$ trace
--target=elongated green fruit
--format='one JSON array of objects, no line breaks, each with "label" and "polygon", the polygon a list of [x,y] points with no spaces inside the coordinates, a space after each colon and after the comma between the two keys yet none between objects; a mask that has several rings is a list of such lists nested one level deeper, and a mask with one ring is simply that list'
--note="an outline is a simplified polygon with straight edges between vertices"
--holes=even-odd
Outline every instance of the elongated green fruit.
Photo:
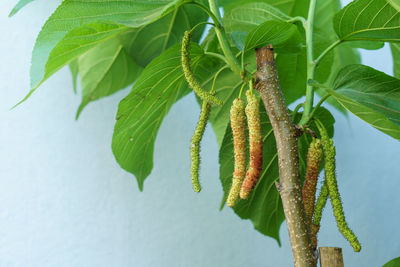
[{"label": "elongated green fruit", "polygon": [[309,225],[311,225],[314,211],[315,198],[317,181],[318,181],[319,170],[323,152],[321,147],[321,143],[319,139],[314,139],[310,144],[307,155],[307,162],[306,175],[304,183],[302,192],[305,211],[307,220]]},{"label": "elongated green fruit", "polygon": [[262,138],[260,121],[259,108],[259,102],[256,96],[252,94],[250,90],[246,92],[246,95],[248,104],[247,105],[245,111],[247,117],[249,133],[250,157],[250,161],[249,168],[246,174],[246,177],[242,184],[240,192],[240,198],[247,199],[249,195],[259,179],[261,173],[262,167],[262,154],[263,142]]},{"label": "elongated green fruit", "polygon": [[204,90],[199,83],[195,77],[190,64],[190,47],[191,33],[188,31],[186,31],[182,40],[181,55],[181,63],[185,78],[189,85],[198,96],[204,101],[217,105],[221,105],[224,103],[220,99]]},{"label": "elongated green fruit", "polygon": [[199,177],[200,155],[200,143],[204,133],[207,123],[211,109],[211,105],[207,101],[203,101],[200,116],[196,128],[191,140],[191,149],[190,147],[191,155],[191,172],[192,182],[193,188],[195,192],[200,192],[201,188],[199,181]]},{"label": "elongated green fruit", "polygon": [[323,209],[325,208],[328,199],[329,193],[328,188],[325,180],[324,183],[322,187],[314,209],[313,221],[311,225],[311,236],[314,249],[314,251],[317,247],[317,236],[320,226],[320,221],[321,223]]},{"label": "elongated green fruit", "polygon": [[235,204],[239,196],[240,189],[244,178],[246,173],[246,143],[245,120],[245,105],[243,100],[237,97],[233,102],[230,111],[230,115],[231,127],[233,136],[234,152],[234,169],[232,183],[227,200],[227,205],[231,207]]},{"label": "elongated green fruit", "polygon": [[357,238],[353,232],[349,227],[345,219],[343,208],[340,196],[338,189],[336,177],[336,172],[335,159],[336,151],[332,141],[329,137],[325,129],[320,124],[321,141],[323,148],[324,152],[325,164],[325,179],[331,201],[332,206],[334,214],[337,224],[339,230],[342,234],[349,242],[353,248],[355,252],[359,252],[361,250],[361,246]]}]

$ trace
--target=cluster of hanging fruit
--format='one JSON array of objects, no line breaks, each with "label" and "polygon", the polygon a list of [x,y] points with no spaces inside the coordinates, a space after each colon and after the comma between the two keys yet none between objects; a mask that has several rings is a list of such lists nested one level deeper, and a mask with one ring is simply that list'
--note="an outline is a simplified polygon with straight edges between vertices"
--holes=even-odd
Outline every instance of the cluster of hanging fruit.
[{"label": "cluster of hanging fruit", "polygon": [[[302,193],[307,222],[310,229],[314,249],[317,249],[317,234],[319,230],[323,211],[329,196],[338,228],[356,252],[361,251],[361,246],[356,236],[348,226],[345,219],[341,200],[337,185],[335,165],[335,147],[321,121],[315,120],[321,139],[313,138],[308,150],[306,176]],[[238,97],[233,101],[230,111],[230,123],[232,131],[234,151],[234,168],[231,186],[227,199],[228,206],[233,207],[239,198],[246,200],[259,180],[262,169],[263,153],[263,143],[260,120],[259,101],[253,90],[252,81],[249,81],[249,89],[246,93],[247,105],[241,98],[242,89]],[[199,192],[201,188],[199,181],[200,151],[200,145],[210,113],[212,105],[223,105],[222,101],[216,96],[214,86],[210,92],[205,91],[196,79],[190,64],[190,49],[191,31],[186,31],[182,40],[181,63],[185,78],[191,88],[202,101],[200,117],[193,135],[190,148],[191,156],[191,170],[192,184],[195,191]],[[325,179],[318,198],[316,202],[316,191],[322,158],[324,159]],[[249,144],[249,161],[247,165],[247,140]],[[249,139],[246,135],[246,119]]]}]

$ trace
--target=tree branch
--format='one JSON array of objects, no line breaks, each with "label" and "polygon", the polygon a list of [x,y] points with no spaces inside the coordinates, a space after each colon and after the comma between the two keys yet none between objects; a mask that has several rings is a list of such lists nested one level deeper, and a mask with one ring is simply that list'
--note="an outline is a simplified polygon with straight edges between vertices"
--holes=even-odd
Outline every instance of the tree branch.
[{"label": "tree branch", "polygon": [[274,54],[272,45],[256,49],[257,67],[257,75],[256,88],[259,92],[264,103],[269,118],[273,128],[277,146],[279,165],[280,182],[277,186],[282,199],[286,221],[293,253],[294,261],[296,267],[316,267],[316,261],[307,224],[301,192],[301,185],[299,175],[299,166],[298,143],[299,131],[293,123],[286,106],[280,87],[274,60]]}]

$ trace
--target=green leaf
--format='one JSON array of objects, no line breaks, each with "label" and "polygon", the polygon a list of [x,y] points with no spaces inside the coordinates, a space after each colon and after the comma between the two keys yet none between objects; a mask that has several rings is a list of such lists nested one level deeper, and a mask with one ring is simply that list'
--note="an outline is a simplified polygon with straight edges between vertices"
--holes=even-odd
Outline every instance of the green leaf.
[{"label": "green leaf", "polygon": [[[256,230],[277,240],[280,246],[279,229],[281,224],[284,220],[284,214],[280,196],[275,186],[275,181],[279,178],[278,159],[274,134],[263,104],[261,102],[260,107],[260,115],[263,139],[263,169],[259,181],[247,200],[239,200],[233,208],[235,213],[242,219],[250,219]],[[220,166],[220,178],[224,191],[224,195],[221,208],[222,208],[226,200],[231,185],[232,175],[234,168],[233,145],[232,135],[230,125],[227,125],[226,132],[220,150],[219,158]],[[303,177],[305,174],[305,165],[307,152],[311,137],[307,135],[303,135],[299,142],[300,169]],[[333,129],[334,117],[325,109],[321,108],[317,112],[315,116],[324,122],[325,127],[329,129],[329,133],[333,136]],[[309,126],[314,129],[315,125]],[[297,117],[300,118],[301,114]]]},{"label": "green leaf", "polygon": [[393,61],[393,68],[394,76],[398,78],[400,78],[400,44],[395,43],[391,43],[390,45],[392,53]]},{"label": "green leaf", "polygon": [[114,38],[94,48],[79,58],[79,72],[81,77],[82,87],[82,101],[77,112],[76,118],[78,118],[84,107],[90,102],[112,94],[132,83],[138,77],[141,72],[142,68],[134,62],[125,49],[118,38]]},{"label": "green leaf", "polygon": [[267,20],[274,20],[287,21],[291,19],[291,18],[273,6],[267,3],[263,2],[239,2],[234,5],[226,7],[226,12],[223,19],[225,28],[229,34],[234,31],[249,32],[259,25]]},{"label": "green leaf", "polygon": [[[91,49],[128,29],[127,27],[121,25],[109,23],[91,23],[75,29],[65,35],[63,39],[54,47],[50,54],[47,62],[45,68],[44,78],[39,83],[36,87],[32,88],[22,101],[20,101],[17,105],[25,101],[38,87],[43,82],[56,72],[66,65],[74,60],[79,56]],[[32,61],[31,70],[33,72],[32,66],[34,65]]]},{"label": "green leaf", "polygon": [[[154,144],[157,132],[164,118],[173,104],[182,97],[190,92],[184,77],[181,65],[181,61],[180,52],[181,46],[178,44],[171,47],[156,58],[145,68],[133,86],[130,94],[121,101],[118,108],[117,121],[115,125],[112,146],[113,153],[117,161],[121,167],[136,176],[140,190],[142,190],[145,178],[150,174],[153,166],[153,158]],[[211,60],[204,56],[202,48],[192,42],[191,47],[192,68],[201,82],[203,73],[208,68],[207,63]],[[204,69],[199,70],[200,67]]]},{"label": "green leaf", "polygon": [[400,266],[400,257],[393,259],[388,262],[381,267],[396,267]]},{"label": "green leaf", "polygon": [[290,50],[299,51],[302,39],[302,38],[296,26],[293,24],[287,22],[275,20],[269,20],[255,27],[246,37],[245,46],[244,50],[247,51],[264,46],[269,44],[273,44],[275,49],[279,50],[282,46],[284,51]]},{"label": "green leaf", "polygon": [[400,13],[395,9],[385,0],[357,0],[350,3],[337,14],[334,16],[334,27],[336,32],[341,40],[363,40],[396,42],[400,42]]},{"label": "green leaf", "polygon": [[400,140],[400,80],[397,79],[369,67],[361,65],[349,65],[340,71],[334,83],[334,90],[327,89],[334,98],[348,110],[377,129],[399,140]]},{"label": "green leaf", "polygon": [[399,11],[400,11],[400,0],[387,0],[391,5]]},{"label": "green leaf", "polygon": [[14,7],[9,14],[8,18],[9,17],[12,17],[14,15],[21,9],[28,4],[34,1],[35,0],[19,0],[19,1]]},{"label": "green leaf", "polygon": [[32,55],[31,76],[31,88],[37,88],[51,73],[47,63],[51,53],[59,42],[72,30],[94,22],[105,21],[130,27],[139,27],[150,23],[158,19],[170,11],[183,1],[181,0],[149,0],[144,2],[139,0],[88,0],[84,1],[78,0],[65,0],[50,17],[44,25],[38,36]]}]

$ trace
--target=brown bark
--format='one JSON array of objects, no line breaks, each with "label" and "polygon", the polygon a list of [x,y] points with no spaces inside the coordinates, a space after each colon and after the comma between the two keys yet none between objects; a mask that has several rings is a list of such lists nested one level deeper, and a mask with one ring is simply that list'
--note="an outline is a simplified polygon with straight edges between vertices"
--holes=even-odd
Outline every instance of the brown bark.
[{"label": "brown bark", "polygon": [[321,247],[319,248],[320,254],[320,263],[321,267],[344,267],[342,252],[342,249],[337,247]]},{"label": "brown bark", "polygon": [[276,184],[281,196],[294,260],[295,267],[316,267],[316,262],[308,227],[302,199],[301,186],[299,175],[298,134],[298,130],[292,121],[281,91],[275,64],[272,45],[256,49],[257,66],[257,75],[256,88],[259,92],[264,104],[275,135],[278,154],[280,182]]}]

